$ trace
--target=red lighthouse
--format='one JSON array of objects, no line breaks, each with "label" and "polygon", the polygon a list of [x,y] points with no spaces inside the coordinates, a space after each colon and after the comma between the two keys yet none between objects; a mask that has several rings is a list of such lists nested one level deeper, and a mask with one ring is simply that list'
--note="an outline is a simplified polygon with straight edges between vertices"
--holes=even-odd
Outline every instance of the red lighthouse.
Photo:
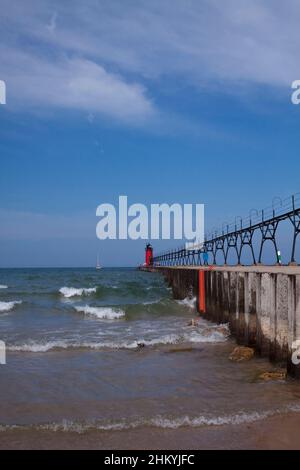
[{"label": "red lighthouse", "polygon": [[145,250],[145,265],[148,266],[152,265],[153,263],[153,249],[151,245],[152,244],[147,244]]}]

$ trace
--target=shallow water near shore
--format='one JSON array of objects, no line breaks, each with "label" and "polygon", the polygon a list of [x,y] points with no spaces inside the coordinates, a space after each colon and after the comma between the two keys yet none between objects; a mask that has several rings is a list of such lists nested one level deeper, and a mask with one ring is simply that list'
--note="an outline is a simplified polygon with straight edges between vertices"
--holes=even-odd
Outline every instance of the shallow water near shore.
[{"label": "shallow water near shore", "polygon": [[207,436],[207,448],[211,447],[215,429],[224,436],[229,434],[238,448],[239,433],[231,431],[292,413],[300,418],[300,385],[293,380],[264,382],[258,379],[260,373],[273,368],[267,360],[257,358],[245,363],[233,363],[227,359],[235,345],[226,325],[215,325],[200,318],[196,327],[189,326],[191,319],[196,317],[194,298],[176,302],[172,297],[172,293],[159,274],[141,272],[131,269],[17,269],[1,269],[0,274],[0,339],[6,343],[8,364],[0,366],[0,439],[9,447],[19,435],[29,442],[33,435],[35,447],[47,447],[47,439],[59,447],[67,447],[71,435],[80,436],[80,442],[88,441],[92,435],[116,448],[129,448],[135,431],[139,434],[141,441],[148,445],[157,433],[168,433],[170,439],[183,435],[186,443],[190,432],[192,446],[194,431],[201,432],[201,436]]}]

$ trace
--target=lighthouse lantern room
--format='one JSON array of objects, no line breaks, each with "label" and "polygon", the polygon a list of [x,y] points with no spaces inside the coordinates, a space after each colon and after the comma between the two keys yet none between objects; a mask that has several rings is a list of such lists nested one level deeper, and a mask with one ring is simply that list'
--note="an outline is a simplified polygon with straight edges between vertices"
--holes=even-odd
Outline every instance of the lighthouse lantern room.
[{"label": "lighthouse lantern room", "polygon": [[149,242],[146,246],[145,251],[145,265],[148,266],[152,265],[153,263],[153,249],[151,244]]}]

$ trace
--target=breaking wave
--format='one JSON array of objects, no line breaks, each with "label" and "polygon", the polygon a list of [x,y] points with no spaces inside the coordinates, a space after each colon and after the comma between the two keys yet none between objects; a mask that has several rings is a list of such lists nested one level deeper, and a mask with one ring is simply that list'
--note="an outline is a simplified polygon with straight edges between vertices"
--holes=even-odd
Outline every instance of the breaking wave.
[{"label": "breaking wave", "polygon": [[63,420],[57,423],[53,422],[34,425],[0,425],[0,432],[19,430],[30,430],[60,432],[71,432],[80,434],[90,431],[116,431],[133,429],[145,427],[151,427],[165,429],[178,429],[184,427],[193,427],[238,425],[252,423],[274,416],[290,412],[300,412],[300,407],[293,405],[287,405],[287,406],[273,410],[246,412],[242,411],[235,414],[217,416],[201,415],[197,417],[191,417],[187,415],[179,417],[166,417],[159,415],[150,419],[142,418],[131,421],[125,420],[115,421],[100,421],[98,420],[82,422],[69,420]]},{"label": "breaking wave", "polygon": [[0,289],[6,289],[9,287],[6,285],[0,285]]},{"label": "breaking wave", "polygon": [[121,318],[125,316],[125,312],[123,310],[119,309],[114,309],[110,307],[91,307],[87,305],[83,306],[76,306],[75,308],[77,312],[82,312],[86,314],[96,316],[97,318],[104,319],[117,319]]},{"label": "breaking wave", "polygon": [[142,302],[142,305],[146,306],[147,305],[159,304],[161,301],[161,299],[157,299],[155,300],[151,300]]},{"label": "breaking wave", "polygon": [[0,312],[4,312],[9,311],[13,309],[15,305],[20,304],[23,302],[21,301],[7,301],[9,302],[0,301]]},{"label": "breaking wave", "polygon": [[186,306],[193,309],[196,307],[196,297],[190,298],[186,297],[188,298],[186,298],[182,300],[178,300],[176,301],[178,304]]},{"label": "breaking wave", "polygon": [[134,349],[138,347],[138,342],[134,341],[130,343],[131,342],[124,342],[116,343],[107,341],[99,342],[88,342],[84,341],[80,342],[74,342],[66,340],[53,340],[55,341],[41,342],[30,342],[17,345],[12,345],[7,347],[7,350],[11,351],[30,352],[45,352],[57,350],[70,349],[112,349]]},{"label": "breaking wave", "polygon": [[67,287],[63,287],[58,291],[66,298],[71,298],[69,297],[77,296],[88,295],[92,293],[96,293],[97,288],[96,287],[90,288],[79,288]]},{"label": "breaking wave", "polygon": [[45,352],[53,350],[78,349],[84,349],[99,350],[112,349],[116,350],[121,349],[127,349],[131,350],[138,349],[142,347],[148,347],[162,345],[172,345],[192,343],[214,343],[226,341],[228,335],[228,331],[227,327],[223,325],[221,329],[217,327],[211,327],[203,330],[202,332],[194,330],[189,332],[184,332],[181,334],[168,334],[151,339],[142,337],[134,340],[114,341],[103,341],[99,342],[95,341],[75,341],[71,339],[67,340],[54,340],[42,342],[31,341],[21,344],[7,345],[7,349],[11,351],[32,352]]}]

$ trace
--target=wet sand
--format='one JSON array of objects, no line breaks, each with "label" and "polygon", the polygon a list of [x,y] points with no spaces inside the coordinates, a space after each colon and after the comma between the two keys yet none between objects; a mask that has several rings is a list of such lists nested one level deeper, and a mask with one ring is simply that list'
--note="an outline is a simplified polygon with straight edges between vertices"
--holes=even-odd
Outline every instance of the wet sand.
[{"label": "wet sand", "polygon": [[152,428],[108,432],[102,431],[93,431],[80,434],[73,432],[36,431],[12,430],[0,433],[0,449],[79,449],[132,450],[136,449],[151,450],[181,450],[188,449],[195,450],[210,449],[248,449],[287,450],[300,449],[300,413],[291,413],[290,414],[280,415],[257,421],[249,424],[205,427],[199,428],[162,429]]}]

